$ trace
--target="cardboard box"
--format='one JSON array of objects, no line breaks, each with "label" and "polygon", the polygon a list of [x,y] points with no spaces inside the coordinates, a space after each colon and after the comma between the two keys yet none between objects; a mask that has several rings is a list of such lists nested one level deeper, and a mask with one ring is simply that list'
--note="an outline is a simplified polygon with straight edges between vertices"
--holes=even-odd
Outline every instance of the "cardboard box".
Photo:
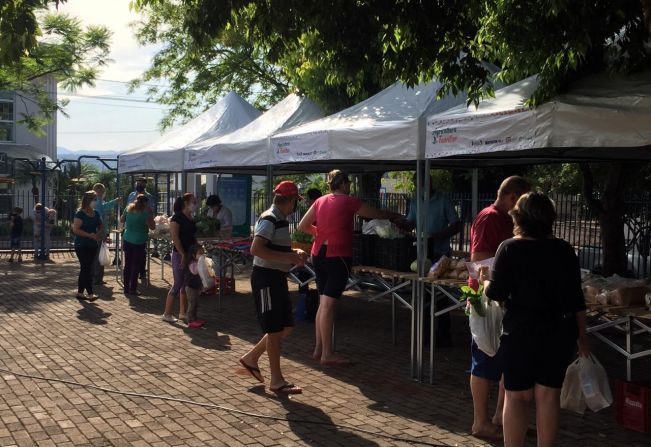
[{"label": "cardboard box", "polygon": [[642,286],[635,287],[629,287],[619,288],[608,293],[609,304],[617,306],[636,307],[645,305],[645,294],[649,291],[648,287]]}]

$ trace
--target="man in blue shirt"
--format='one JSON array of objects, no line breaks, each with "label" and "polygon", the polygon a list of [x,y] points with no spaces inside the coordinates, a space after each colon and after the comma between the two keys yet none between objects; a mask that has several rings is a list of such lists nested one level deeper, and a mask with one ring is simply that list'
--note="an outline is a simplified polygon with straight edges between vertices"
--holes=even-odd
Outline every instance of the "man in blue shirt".
[{"label": "man in blue shirt", "polygon": [[[451,252],[451,248],[450,241],[451,237],[461,231],[461,223],[457,214],[451,201],[438,192],[431,185],[430,192],[430,196],[426,221],[428,237],[428,256],[432,262],[436,262],[442,255],[450,256]],[[414,197],[411,202],[406,219],[408,223],[407,228],[415,228],[417,215],[416,210],[416,198]],[[417,178],[414,174],[414,184]]]},{"label": "man in blue shirt", "polygon": [[140,177],[136,179],[136,184],[135,191],[133,191],[128,195],[127,205],[135,202],[138,194],[144,194],[148,199],[148,203],[155,209],[156,202],[153,200],[153,196],[148,192],[146,190],[147,179],[144,177]]},{"label": "man in blue shirt", "polygon": [[[452,236],[460,232],[462,227],[461,222],[450,200],[437,191],[430,184],[430,197],[428,207],[428,213],[426,217],[426,226],[428,237],[428,257],[434,264],[442,255],[451,256],[451,249],[450,240]],[[447,347],[452,346],[451,335],[451,320],[449,312],[438,317],[438,324],[436,330],[436,347]],[[414,197],[411,202],[405,227],[409,229],[416,227],[416,198]],[[437,307],[447,305],[447,299],[437,302]],[[418,179],[414,174],[414,185]]]},{"label": "man in blue shirt", "polygon": [[[93,190],[96,194],[96,206],[95,211],[97,211],[100,217],[102,222],[104,222],[104,232],[108,231],[108,222],[106,219],[106,211],[114,209],[115,206],[122,203],[122,198],[119,197],[109,201],[104,201],[104,197],[106,190],[105,185],[98,183],[93,186]],[[99,251],[98,249],[94,261],[93,280],[95,285],[105,284],[104,278],[104,267],[99,262]]]}]

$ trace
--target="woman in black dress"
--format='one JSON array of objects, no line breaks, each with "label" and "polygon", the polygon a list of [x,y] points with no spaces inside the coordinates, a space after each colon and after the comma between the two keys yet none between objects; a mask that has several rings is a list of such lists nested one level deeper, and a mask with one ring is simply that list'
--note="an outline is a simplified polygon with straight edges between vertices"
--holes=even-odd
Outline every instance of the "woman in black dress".
[{"label": "woman in black dress", "polygon": [[490,299],[504,302],[506,308],[501,343],[504,365],[504,385],[506,392],[503,418],[504,424],[504,439],[506,447],[522,446],[526,435],[530,402],[535,399],[538,447],[552,446],[557,432],[560,409],[560,393],[567,368],[576,355],[578,342],[579,355],[589,355],[589,347],[586,332],[585,304],[581,286],[579,263],[573,248],[569,243],[553,236],[553,225],[556,215],[554,204],[545,194],[529,193],[521,196],[511,213],[514,223],[514,238],[504,241],[497,251],[490,280],[486,285],[486,294]]}]

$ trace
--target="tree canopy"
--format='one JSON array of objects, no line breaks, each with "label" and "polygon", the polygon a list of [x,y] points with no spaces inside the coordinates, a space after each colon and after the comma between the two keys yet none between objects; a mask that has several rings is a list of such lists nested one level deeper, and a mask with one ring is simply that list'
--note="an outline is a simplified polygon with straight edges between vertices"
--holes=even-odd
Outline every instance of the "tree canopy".
[{"label": "tree canopy", "polygon": [[304,91],[317,101],[335,104],[346,102],[319,98],[319,89],[329,89],[330,96],[347,95],[348,105],[399,79],[411,85],[435,76],[445,85],[440,93],[466,91],[472,103],[493,92],[493,80],[483,61],[495,62],[502,68],[497,77],[508,83],[535,74],[540,76],[540,84],[531,101],[535,106],[586,73],[607,69],[630,71],[649,65],[649,0],[623,0],[616,2],[605,0],[503,0],[499,1],[455,0],[438,1],[398,0],[389,2],[376,0],[189,0],[134,0],[135,7],[146,9],[172,3],[181,5],[177,19],[191,38],[188,44],[195,53],[212,49],[226,30],[238,28],[254,46],[259,47],[266,62],[278,66],[291,86]]},{"label": "tree canopy", "polygon": [[57,111],[64,111],[67,100],[52,100],[51,92],[47,90],[45,77],[51,76],[64,88],[70,90],[86,85],[92,85],[102,67],[108,63],[110,32],[105,26],[91,26],[83,27],[80,21],[65,14],[52,13],[48,11],[48,6],[62,4],[65,0],[42,1],[36,0],[28,1],[8,0],[0,3],[0,90],[14,91],[22,102],[35,102],[39,107],[39,112],[31,114],[23,114],[19,121],[34,132],[39,133],[43,125],[50,121]]}]

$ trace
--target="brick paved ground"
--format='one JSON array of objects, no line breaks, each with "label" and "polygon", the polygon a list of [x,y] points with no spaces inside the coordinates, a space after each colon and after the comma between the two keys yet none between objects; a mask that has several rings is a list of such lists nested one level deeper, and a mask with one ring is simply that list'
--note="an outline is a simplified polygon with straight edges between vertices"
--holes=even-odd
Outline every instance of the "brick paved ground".
[{"label": "brick paved ground", "polygon": [[[77,264],[72,255],[56,255],[52,263],[9,264],[0,258],[0,367],[16,372],[93,384],[131,392],[154,394],[211,403],[270,416],[345,424],[390,435],[411,438],[437,445],[487,445],[467,434],[473,416],[466,372],[468,362],[466,322],[460,316],[454,320],[456,348],[438,350],[437,382],[434,386],[419,384],[409,380],[408,349],[408,314],[401,310],[398,346],[391,346],[389,305],[350,298],[344,299],[339,313],[338,346],[341,352],[358,360],[355,366],[344,369],[322,369],[309,358],[313,337],[311,324],[301,322],[285,345],[283,368],[286,376],[304,388],[304,394],[291,399],[277,399],[248,377],[237,373],[237,360],[259,336],[245,277],[237,283],[238,293],[225,299],[222,312],[217,312],[215,297],[202,300],[200,314],[209,322],[206,328],[194,330],[161,322],[160,316],[168,284],[158,279],[143,297],[129,300],[119,293],[119,286],[108,276],[109,286],[100,290],[103,298],[91,304],[82,304],[71,296],[76,284]],[[164,446],[169,445],[231,445],[389,446],[406,444],[367,434],[321,425],[261,419],[183,403],[124,396],[60,383],[24,378],[2,371],[0,383],[0,445],[36,445],[43,446],[98,445]],[[649,446],[650,437],[616,427],[612,408],[580,417],[564,412],[558,444],[564,446]],[[649,372],[648,363],[640,365],[636,373]],[[610,369],[616,375],[622,375],[621,366]],[[529,437],[528,445],[535,445],[535,437]]]}]

